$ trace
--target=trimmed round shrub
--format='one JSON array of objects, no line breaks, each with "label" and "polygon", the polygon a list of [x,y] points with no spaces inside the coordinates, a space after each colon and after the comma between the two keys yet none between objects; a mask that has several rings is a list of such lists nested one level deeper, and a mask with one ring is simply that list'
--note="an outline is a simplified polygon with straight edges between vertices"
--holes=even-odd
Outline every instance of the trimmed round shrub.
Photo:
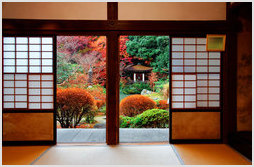
[{"label": "trimmed round shrub", "polygon": [[164,109],[165,110],[169,108],[169,104],[167,104],[167,100],[159,100],[158,105],[159,110],[160,109]]},{"label": "trimmed round shrub", "polygon": [[142,95],[132,95],[124,98],[120,103],[120,111],[121,115],[132,117],[142,113],[143,112],[149,109],[157,108],[156,107],[156,102],[150,98]]},{"label": "trimmed round shrub", "polygon": [[136,116],[134,122],[133,120],[133,125],[129,126],[131,127],[140,128],[168,128],[169,120],[169,112],[165,110],[161,109],[152,109],[150,110],[145,111],[141,114]]},{"label": "trimmed round shrub", "polygon": [[91,117],[91,115],[94,115],[94,111],[95,103],[94,99],[91,94],[86,91],[86,90],[78,88],[68,88],[64,89],[57,89],[57,115],[56,113],[57,119],[60,123],[62,128],[72,128],[77,126],[81,120],[84,115]]}]

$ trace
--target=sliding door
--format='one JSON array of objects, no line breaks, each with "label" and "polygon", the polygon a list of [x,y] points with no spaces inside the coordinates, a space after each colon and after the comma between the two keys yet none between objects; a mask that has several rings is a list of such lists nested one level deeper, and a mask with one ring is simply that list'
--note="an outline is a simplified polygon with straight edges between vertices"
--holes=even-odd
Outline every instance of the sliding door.
[{"label": "sliding door", "polygon": [[170,98],[170,106],[171,110],[170,115],[170,122],[171,126],[170,135],[170,141],[173,143],[181,142],[208,141],[220,141],[222,132],[221,133],[222,107],[222,91],[221,82],[222,78],[221,69],[221,59],[223,54],[220,52],[210,52],[206,51],[206,37],[171,37],[171,67]]},{"label": "sliding door", "polygon": [[56,144],[55,109],[55,84],[56,76],[55,69],[55,37],[51,36],[3,36],[3,44],[2,61],[3,59],[2,88],[3,94],[2,94],[3,124],[3,144],[49,144]]}]

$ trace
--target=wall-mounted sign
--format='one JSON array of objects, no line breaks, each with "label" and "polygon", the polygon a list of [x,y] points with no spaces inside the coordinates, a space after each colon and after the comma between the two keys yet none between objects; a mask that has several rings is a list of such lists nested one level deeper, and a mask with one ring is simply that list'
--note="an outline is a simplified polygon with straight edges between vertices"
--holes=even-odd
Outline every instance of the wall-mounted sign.
[{"label": "wall-mounted sign", "polygon": [[209,51],[225,51],[225,45],[226,39],[226,35],[211,34],[207,34],[207,39],[206,50]]}]

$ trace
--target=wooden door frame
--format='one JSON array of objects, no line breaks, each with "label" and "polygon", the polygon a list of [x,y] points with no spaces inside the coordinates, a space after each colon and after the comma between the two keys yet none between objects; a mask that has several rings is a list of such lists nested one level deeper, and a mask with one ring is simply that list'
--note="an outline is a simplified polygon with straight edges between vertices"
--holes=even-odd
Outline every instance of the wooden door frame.
[{"label": "wooden door frame", "polygon": [[[238,25],[236,21],[232,19],[230,3],[227,3],[227,19],[224,21],[124,21],[118,20],[118,2],[107,2],[107,20],[43,20],[21,19],[2,19],[3,36],[8,35],[45,35],[45,34],[54,36],[61,35],[102,35],[107,37],[107,96],[106,105],[107,110],[106,114],[107,118],[106,125],[106,143],[109,145],[115,145],[119,143],[119,80],[120,76],[119,71],[119,58],[118,54],[119,46],[118,39],[120,35],[172,35],[176,36],[180,35],[193,36],[202,36],[206,34],[227,34],[227,42],[225,56],[222,66],[223,67],[222,71],[224,75],[223,82],[223,105],[223,127],[222,142],[227,143],[228,134],[236,131],[236,72],[237,68],[236,35]],[[28,142],[11,142],[10,145],[32,145]],[[50,144],[46,142],[36,142],[37,145]],[[55,138],[51,144],[56,144],[56,133]]]}]

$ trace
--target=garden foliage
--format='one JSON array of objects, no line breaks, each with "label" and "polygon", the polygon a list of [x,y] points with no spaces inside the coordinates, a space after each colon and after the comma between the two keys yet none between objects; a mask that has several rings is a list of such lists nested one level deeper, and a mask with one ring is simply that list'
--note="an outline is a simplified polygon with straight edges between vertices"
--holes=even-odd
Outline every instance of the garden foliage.
[{"label": "garden foliage", "polygon": [[161,109],[149,109],[151,110],[147,110],[140,114],[134,117],[122,116],[120,116],[120,128],[168,128],[169,118],[169,112],[165,110]]},{"label": "garden foliage", "polygon": [[88,117],[86,119],[90,121],[91,119],[95,114],[95,102],[93,97],[86,90],[78,88],[68,88],[64,89],[58,89],[57,92],[57,114],[56,112],[57,119],[60,123],[62,128],[72,128],[77,126],[81,120],[83,116],[84,116]]},{"label": "garden foliage", "polygon": [[150,98],[142,95],[132,95],[125,97],[120,103],[120,113],[125,116],[129,116],[132,117],[142,113],[143,112],[149,109],[152,109],[156,107],[156,102]]},{"label": "garden foliage", "polygon": [[151,88],[149,84],[142,82],[136,82],[132,84],[124,85],[122,88],[122,92],[125,94],[140,94],[143,89],[150,90],[151,90]]}]

